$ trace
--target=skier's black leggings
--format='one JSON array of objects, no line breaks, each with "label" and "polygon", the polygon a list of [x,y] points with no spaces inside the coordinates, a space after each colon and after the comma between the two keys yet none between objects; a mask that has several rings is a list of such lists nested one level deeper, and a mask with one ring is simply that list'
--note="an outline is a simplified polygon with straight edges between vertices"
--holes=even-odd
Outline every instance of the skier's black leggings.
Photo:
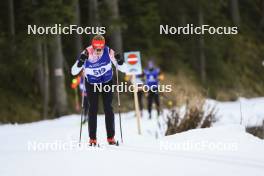
[{"label": "skier's black leggings", "polygon": [[[98,104],[99,98],[99,94],[101,94],[103,102],[103,104],[105,115],[105,121],[107,134],[107,138],[111,138],[114,137],[115,133],[115,128],[114,115],[112,105],[113,94],[112,91],[106,92],[99,92],[99,90],[95,88],[93,84],[89,84],[86,80],[85,84],[88,95],[89,108],[88,109],[88,117],[89,135],[90,139],[96,139],[97,122]],[[110,86],[110,88],[112,84],[112,80],[110,81],[102,84],[102,87],[106,86]]]},{"label": "skier's black leggings", "polygon": [[[154,99],[154,103],[155,102],[158,113],[159,116],[160,111],[159,107],[160,105],[159,100],[159,96],[158,91],[151,91],[151,89],[148,93],[148,110],[149,114],[151,114],[153,101]],[[151,118],[151,115],[150,116]]]}]

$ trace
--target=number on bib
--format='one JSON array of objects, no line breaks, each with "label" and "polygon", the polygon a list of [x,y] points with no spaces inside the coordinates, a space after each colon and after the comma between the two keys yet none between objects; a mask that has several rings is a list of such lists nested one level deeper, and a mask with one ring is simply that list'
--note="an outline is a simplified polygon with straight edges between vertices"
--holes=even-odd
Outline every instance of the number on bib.
[{"label": "number on bib", "polygon": [[99,68],[101,69],[96,69],[98,70],[94,69],[93,72],[95,76],[99,76],[104,74],[106,70],[106,68]]}]

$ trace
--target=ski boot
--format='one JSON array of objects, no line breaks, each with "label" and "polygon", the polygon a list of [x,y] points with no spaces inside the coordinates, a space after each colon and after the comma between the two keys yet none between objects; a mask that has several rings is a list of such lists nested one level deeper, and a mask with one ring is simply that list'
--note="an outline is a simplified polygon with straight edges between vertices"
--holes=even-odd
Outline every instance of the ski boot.
[{"label": "ski boot", "polygon": [[97,144],[97,143],[96,139],[90,139],[89,142],[89,146],[96,146]]},{"label": "ski boot", "polygon": [[110,138],[107,138],[107,141],[109,145],[118,145],[118,143],[114,138],[114,137]]}]

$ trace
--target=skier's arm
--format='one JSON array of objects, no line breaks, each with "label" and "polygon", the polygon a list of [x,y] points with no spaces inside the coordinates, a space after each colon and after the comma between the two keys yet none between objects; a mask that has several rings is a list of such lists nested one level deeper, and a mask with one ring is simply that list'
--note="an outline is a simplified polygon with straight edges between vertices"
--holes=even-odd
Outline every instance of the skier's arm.
[{"label": "skier's arm", "polygon": [[115,54],[115,53],[111,48],[109,54],[112,64],[113,63],[118,70],[124,73],[125,73],[127,69],[125,68],[127,68],[127,64],[123,62],[125,61],[124,60],[119,54]]},{"label": "skier's arm", "polygon": [[84,50],[80,55],[76,62],[75,63],[72,67],[71,70],[71,74],[75,76],[76,75],[77,75],[83,70],[83,66],[85,61],[87,58],[88,57],[86,52]]}]

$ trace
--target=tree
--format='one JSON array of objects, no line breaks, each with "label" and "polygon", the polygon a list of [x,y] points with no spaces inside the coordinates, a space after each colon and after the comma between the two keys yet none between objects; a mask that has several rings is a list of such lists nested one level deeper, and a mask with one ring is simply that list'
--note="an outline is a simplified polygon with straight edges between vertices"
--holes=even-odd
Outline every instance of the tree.
[{"label": "tree", "polygon": [[260,27],[263,28],[264,28],[264,1],[261,1],[261,14]]},{"label": "tree", "polygon": [[48,60],[47,45],[45,41],[39,38],[37,39],[36,40],[36,46],[35,44],[36,50],[36,57],[38,58],[37,67],[37,74],[36,74],[41,95],[43,99],[43,111],[42,115],[44,119],[47,119],[48,117],[49,103],[50,96],[49,91],[50,93],[49,73]]},{"label": "tree", "polygon": [[16,47],[15,46],[15,24],[14,9],[14,4],[13,0],[8,0],[8,13],[9,23],[9,27],[11,42],[11,47],[12,53],[14,52]]},{"label": "tree", "polygon": [[[200,63],[199,61],[200,67],[199,66],[200,70],[200,77],[202,81],[202,83],[205,83],[206,81],[206,65],[205,50],[204,52],[205,44],[204,37],[205,36],[201,35],[199,37],[199,55]],[[198,10],[198,16],[199,26],[200,26],[204,25],[204,18],[203,11],[201,3]]]},{"label": "tree", "polygon": [[119,8],[118,4],[118,0],[105,0],[105,2],[110,13],[109,18],[108,26],[110,30],[110,42],[112,46],[118,53],[122,53],[123,51],[122,34],[120,24]]},{"label": "tree", "polygon": [[99,26],[100,24],[100,19],[98,7],[98,0],[88,0],[89,6],[89,24],[92,26]]},{"label": "tree", "polygon": [[49,43],[49,49],[51,56],[51,69],[52,73],[51,74],[53,86],[52,85],[53,91],[53,102],[55,115],[61,116],[67,113],[68,105],[67,101],[67,97],[65,85],[65,78],[64,74],[63,67],[64,58],[62,50],[61,37],[60,35],[54,35],[56,36],[52,37]]},{"label": "tree", "polygon": [[49,103],[50,97],[50,76],[49,71],[48,56],[48,52],[47,45],[46,41],[45,41],[42,46],[43,54],[43,64],[44,80],[43,79],[44,83],[43,105],[43,116],[45,119],[48,118]]},{"label": "tree", "polygon": [[238,0],[230,0],[230,5],[231,15],[233,23],[237,26],[240,26],[240,16],[239,5]]},{"label": "tree", "polygon": [[[76,23],[79,27],[81,25],[80,18],[80,11],[79,0],[77,0],[76,4],[75,5],[75,25]],[[75,34],[75,40],[76,52],[79,53],[82,49],[82,39],[81,35],[77,34]]]}]

